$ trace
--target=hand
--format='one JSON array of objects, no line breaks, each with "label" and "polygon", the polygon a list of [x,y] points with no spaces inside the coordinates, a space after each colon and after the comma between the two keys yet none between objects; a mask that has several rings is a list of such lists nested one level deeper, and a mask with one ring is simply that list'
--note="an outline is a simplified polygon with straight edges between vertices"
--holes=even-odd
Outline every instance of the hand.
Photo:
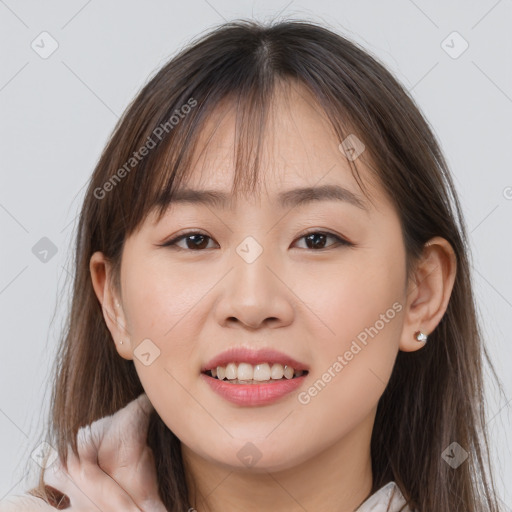
[{"label": "hand", "polygon": [[58,459],[45,471],[45,482],[68,496],[72,507],[65,509],[71,512],[98,510],[105,512],[167,512],[159,497],[155,465],[152,451],[146,443],[149,415],[153,408],[146,394],[142,393],[139,397],[111,416],[99,419],[88,426],[80,428],[77,434],[78,458],[69,447],[65,470]]}]

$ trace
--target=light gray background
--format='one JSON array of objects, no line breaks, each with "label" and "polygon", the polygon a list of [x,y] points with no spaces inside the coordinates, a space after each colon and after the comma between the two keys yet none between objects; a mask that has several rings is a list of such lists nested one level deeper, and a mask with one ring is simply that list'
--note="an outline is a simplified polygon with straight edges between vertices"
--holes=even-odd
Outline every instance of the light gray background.
[{"label": "light gray background", "polygon": [[[263,20],[282,12],[282,16],[319,21],[363,44],[365,48],[383,60],[413,94],[439,138],[455,178],[470,233],[473,256],[474,283],[488,348],[505,387],[506,399],[492,385],[487,389],[489,427],[498,486],[505,503],[512,504],[512,490],[504,484],[512,481],[510,401],[512,397],[512,337],[509,330],[512,313],[512,221],[512,177],[510,159],[512,136],[512,0],[455,1],[398,0],[390,1],[269,1],[199,0],[163,2],[76,0],[47,2],[0,0],[1,64],[0,68],[1,170],[0,205],[1,239],[0,300],[2,333],[0,405],[0,496],[25,491],[34,478],[24,479],[26,468],[36,468],[29,455],[39,442],[49,398],[48,377],[67,306],[67,288],[75,223],[86,183],[118,117],[149,76],[192,37],[225,20],[250,17]],[[45,30],[58,42],[58,50],[44,60],[30,45]],[[44,264],[31,250],[42,237],[48,237],[59,251]],[[445,51],[458,52],[462,48],[460,39],[441,43],[455,30],[470,44],[467,50],[455,59]]]}]

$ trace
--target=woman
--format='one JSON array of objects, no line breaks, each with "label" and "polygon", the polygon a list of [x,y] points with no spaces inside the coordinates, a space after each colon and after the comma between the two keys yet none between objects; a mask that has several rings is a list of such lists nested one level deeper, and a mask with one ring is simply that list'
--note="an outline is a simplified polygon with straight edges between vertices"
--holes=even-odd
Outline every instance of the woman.
[{"label": "woman", "polygon": [[54,390],[51,441],[59,456],[52,471],[43,471],[33,499],[79,510],[95,505],[102,510],[259,510],[495,512],[499,510],[491,472],[486,469],[487,440],[483,410],[482,359],[488,357],[481,339],[471,286],[465,225],[453,183],[433,133],[406,91],[376,59],[348,40],[316,24],[293,21],[265,25],[252,22],[230,22],[195,41],[161,69],[140,92],[120,120],[92,176],[81,213],[76,248],[76,275],[69,325],[62,342]]}]

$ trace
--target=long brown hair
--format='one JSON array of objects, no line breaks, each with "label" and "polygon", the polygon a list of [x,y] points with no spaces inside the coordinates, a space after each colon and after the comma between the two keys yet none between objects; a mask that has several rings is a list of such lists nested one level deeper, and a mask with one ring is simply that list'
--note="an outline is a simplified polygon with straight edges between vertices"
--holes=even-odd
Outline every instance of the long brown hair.
[{"label": "long brown hair", "polygon": [[[392,479],[398,484],[411,508],[423,512],[496,512],[500,511],[489,461],[489,449],[485,423],[483,383],[483,357],[497,377],[482,340],[471,283],[467,230],[448,167],[433,132],[411,97],[383,65],[360,46],[326,28],[307,21],[276,21],[265,24],[241,19],[218,26],[192,42],[158,71],[137,95],[118,122],[90,180],[79,219],[76,241],[71,309],[58,352],[47,441],[55,447],[64,462],[68,443],[76,453],[76,434],[80,427],[120,409],[144,391],[132,362],[118,356],[92,285],[88,262],[95,251],[102,251],[115,268],[115,285],[119,287],[119,271],[124,242],[155,207],[162,213],[178,184],[186,177],[204,121],[225,101],[237,108],[234,191],[244,184],[249,191],[258,181],[260,145],[271,100],[278,85],[301,86],[311,93],[316,107],[326,113],[340,142],[353,133],[367,146],[362,158],[392,198],[400,217],[409,276],[428,239],[439,235],[451,243],[457,257],[457,274],[447,311],[422,351],[399,353],[389,382],[379,402],[371,442],[373,481],[372,494]],[[147,440],[155,455],[161,499],[169,511],[185,511],[190,505],[179,440],[156,413],[152,413]],[[469,453],[468,459],[455,470],[441,458],[442,452],[455,441]],[[354,160],[351,164],[353,174],[363,188]],[[44,471],[41,472],[39,492],[44,495]]]}]

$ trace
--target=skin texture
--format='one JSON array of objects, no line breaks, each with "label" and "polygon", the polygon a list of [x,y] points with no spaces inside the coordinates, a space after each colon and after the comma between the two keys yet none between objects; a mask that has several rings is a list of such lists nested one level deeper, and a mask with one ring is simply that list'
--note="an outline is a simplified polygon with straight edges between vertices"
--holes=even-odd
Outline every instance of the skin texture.
[{"label": "skin texture", "polygon": [[[356,163],[374,204],[364,197],[351,173],[349,164],[326,120],[303,90],[294,88],[276,99],[273,119],[267,128],[260,190],[249,197],[241,194],[226,209],[210,206],[173,204],[158,225],[151,214],[136,233],[127,239],[122,255],[120,291],[110,285],[111,269],[100,251],[93,255],[90,264],[92,281],[120,357],[133,360],[148,398],[168,427],[180,438],[189,482],[194,481],[196,493],[190,492],[196,509],[203,512],[206,502],[214,512],[277,510],[352,511],[368,497],[372,483],[370,442],[377,404],[389,379],[398,351],[416,351],[424,345],[413,338],[416,331],[433,332],[446,310],[456,272],[455,256],[447,240],[437,237],[430,240],[413,279],[406,283],[405,252],[398,215],[392,202],[361,162]],[[310,366],[303,387],[272,404],[254,407],[237,406],[216,395],[200,378],[200,366],[219,353],[232,346],[277,349]],[[229,191],[233,180],[234,111],[226,110],[218,118],[213,115],[202,139],[209,146],[199,155],[187,187]],[[275,198],[279,192],[301,186],[317,186],[337,183],[358,195],[368,205],[368,212],[347,202],[324,200],[282,209]],[[300,403],[297,392],[304,392],[345,353],[363,330],[374,325],[397,302],[400,309],[362,348],[307,404]],[[246,236],[254,236],[264,252],[250,265],[235,250]],[[327,231],[353,242],[354,246],[337,245],[335,238],[325,238],[325,249],[307,246],[306,233]],[[181,250],[156,245],[189,231],[207,235],[201,250],[183,238],[179,243]],[[145,338],[159,348],[161,354],[147,367],[132,353]],[[248,441],[254,444],[262,457],[249,468],[236,455]]]}]

